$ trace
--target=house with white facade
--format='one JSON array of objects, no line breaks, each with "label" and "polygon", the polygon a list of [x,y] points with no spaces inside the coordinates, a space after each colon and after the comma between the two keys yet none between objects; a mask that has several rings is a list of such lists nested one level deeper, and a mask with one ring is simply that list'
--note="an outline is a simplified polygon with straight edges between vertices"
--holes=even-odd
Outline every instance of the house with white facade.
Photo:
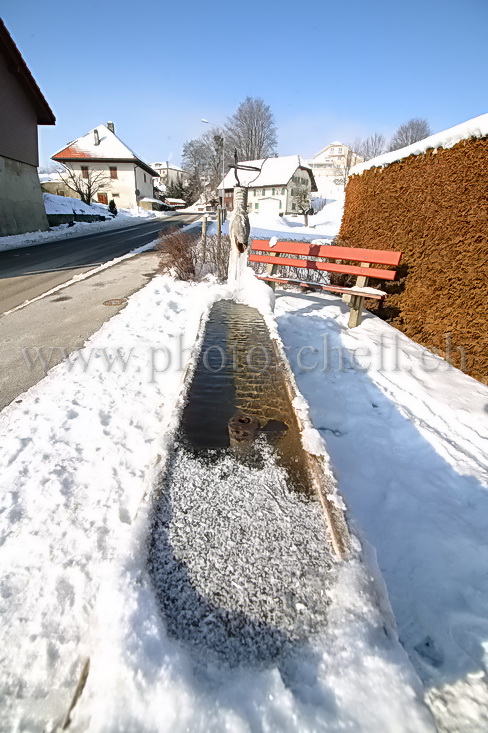
[{"label": "house with white facade", "polygon": [[180,183],[185,184],[188,182],[189,174],[180,167],[168,161],[163,162],[158,162],[151,164],[152,168],[157,171],[159,178],[159,183],[162,185],[167,186]]},{"label": "house with white facade", "polygon": [[332,186],[345,187],[348,173],[351,167],[363,161],[362,157],[356,153],[349,147],[339,141],[334,141],[328,145],[315,155],[308,163],[312,170],[317,184],[318,190],[325,193],[329,191]]},{"label": "house with white facade", "polygon": [[[153,178],[158,177],[158,173],[140,158],[124,143],[116,136],[113,122],[109,122],[98,126],[83,136],[71,142],[64,148],[52,156],[52,160],[62,164],[83,178],[89,179],[90,175],[100,172],[104,173],[102,185],[96,193],[95,197],[99,203],[107,204],[112,198],[118,207],[126,208],[137,207],[140,199],[153,197]],[[71,194],[77,198],[76,193]]]},{"label": "house with white facade", "polygon": [[[251,161],[245,161],[241,164],[258,170],[238,170],[239,184],[248,188],[248,210],[255,213],[276,215],[299,213],[299,197],[318,191],[312,170],[298,155],[291,155]],[[233,210],[233,188],[238,185],[234,171],[232,168],[219,185],[219,190],[225,189],[225,205],[228,210]]]}]

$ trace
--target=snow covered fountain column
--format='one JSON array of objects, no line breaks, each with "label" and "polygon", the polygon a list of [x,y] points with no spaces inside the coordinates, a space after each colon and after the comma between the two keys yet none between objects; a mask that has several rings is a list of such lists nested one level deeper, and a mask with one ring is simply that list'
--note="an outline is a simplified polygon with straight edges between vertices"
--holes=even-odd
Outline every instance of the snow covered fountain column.
[{"label": "snow covered fountain column", "polygon": [[247,266],[247,254],[250,229],[249,217],[247,211],[248,193],[248,189],[241,186],[234,188],[234,206],[230,221],[229,229],[231,242],[231,246],[228,270],[228,284],[239,286],[244,272]]}]

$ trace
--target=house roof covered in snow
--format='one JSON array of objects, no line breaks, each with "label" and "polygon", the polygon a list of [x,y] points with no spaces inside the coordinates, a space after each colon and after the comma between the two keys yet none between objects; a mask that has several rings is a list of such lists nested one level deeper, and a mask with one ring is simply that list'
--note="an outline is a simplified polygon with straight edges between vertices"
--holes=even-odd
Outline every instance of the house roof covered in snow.
[{"label": "house roof covered in snow", "polygon": [[50,107],[30,71],[26,63],[2,20],[0,18],[0,51],[5,58],[10,72],[14,75],[36,112],[37,118],[37,124],[44,125],[55,125],[56,119]]},{"label": "house roof covered in snow", "polygon": [[339,141],[335,141],[330,143],[320,150],[314,157],[316,157],[320,155],[331,147],[334,146],[338,146],[347,147],[345,144]]},{"label": "house roof covered in snow", "polygon": [[62,180],[60,173],[55,171],[56,172],[46,173],[38,173],[39,180],[41,183],[54,182],[61,182]]},{"label": "house roof covered in snow", "polygon": [[153,177],[160,175],[156,171],[143,161],[104,124],[101,124],[83,136],[71,142],[65,147],[53,155],[51,159],[62,162],[72,160],[81,160],[121,162],[134,162]]},{"label": "house roof covered in snow", "polygon": [[182,172],[185,172],[185,170],[179,166],[176,165],[169,162],[156,162],[151,164],[154,169],[169,169]]},{"label": "house roof covered in snow", "polygon": [[[318,191],[313,173],[311,169],[306,163],[302,161],[299,155],[292,155],[290,156],[273,157],[251,161],[243,161],[241,165],[251,166],[259,169],[259,171],[254,171],[238,170],[239,183],[245,187],[254,188],[277,185],[287,185],[290,180],[298,168],[307,171],[310,177],[312,185],[312,191]],[[226,175],[224,179],[224,189],[230,189],[238,185],[233,168]],[[217,188],[222,189],[222,181]]]},{"label": "house roof covered in snow", "polygon": [[351,168],[349,175],[361,174],[364,171],[374,167],[383,167],[413,155],[420,155],[430,149],[447,148],[452,147],[459,142],[473,137],[478,138],[488,136],[488,114],[484,114],[436,134],[430,136],[422,140],[400,149],[386,153],[377,157],[356,165]]}]

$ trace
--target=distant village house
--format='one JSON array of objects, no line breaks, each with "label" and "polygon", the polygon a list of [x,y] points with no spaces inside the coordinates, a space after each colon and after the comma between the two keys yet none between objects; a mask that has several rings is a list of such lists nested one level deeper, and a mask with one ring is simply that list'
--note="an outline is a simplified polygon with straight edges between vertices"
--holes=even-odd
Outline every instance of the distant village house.
[{"label": "distant village house", "polygon": [[328,192],[331,186],[336,186],[345,187],[348,173],[351,167],[363,161],[362,157],[356,153],[349,147],[339,141],[334,141],[324,148],[311,159],[308,163],[313,172],[319,192]]},{"label": "distant village house", "polygon": [[0,119],[0,235],[9,235],[49,229],[37,171],[38,161],[38,125],[54,125],[56,121],[54,115],[4,24],[0,19],[0,80],[1,94]]},{"label": "distant village house", "polygon": [[152,164],[152,168],[156,171],[159,177],[159,184],[166,187],[172,184],[185,184],[188,182],[189,176],[187,172],[180,167],[167,161],[165,162],[157,162]]},{"label": "distant village house", "polygon": [[[241,164],[251,167],[257,168],[257,171],[238,171],[239,182],[248,188],[248,208],[249,212],[274,215],[299,213],[298,198],[304,195],[310,197],[310,193],[318,191],[312,170],[297,154],[290,156],[275,157],[253,161],[245,161]],[[231,169],[220,184],[219,189],[225,188],[225,205],[228,210],[233,210],[233,190],[237,183],[233,169]]]},{"label": "distant village house", "polygon": [[[116,136],[113,122],[109,122],[95,128],[82,137],[76,139],[52,156],[52,160],[62,164],[81,177],[88,179],[91,173],[104,172],[103,185],[96,191],[95,198],[98,203],[107,204],[113,198],[117,207],[128,208],[137,207],[141,199],[153,198],[153,178],[159,175],[153,168],[143,161],[124,143]],[[74,191],[71,196],[80,197]]]}]

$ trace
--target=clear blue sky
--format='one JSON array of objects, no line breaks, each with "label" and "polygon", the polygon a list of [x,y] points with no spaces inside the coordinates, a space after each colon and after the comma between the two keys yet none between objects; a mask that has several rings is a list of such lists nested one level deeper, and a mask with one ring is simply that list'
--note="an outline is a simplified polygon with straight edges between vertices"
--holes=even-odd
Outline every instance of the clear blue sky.
[{"label": "clear blue sky", "polygon": [[278,125],[279,153],[310,156],[335,139],[347,142],[379,130],[388,136],[403,122],[412,117],[426,117],[434,133],[488,111],[487,87],[488,65],[488,0],[387,0],[345,0],[341,3],[253,0],[242,3],[245,12],[237,13],[234,2],[163,2],[159,0],[69,3],[64,0],[2,0],[2,17],[58,119],[56,127],[40,127],[40,152],[43,165],[61,146],[107,120],[114,121],[118,136],[149,162],[169,159],[179,163],[183,142],[204,132],[201,116],[220,124],[247,95],[262,97],[273,110]]}]

